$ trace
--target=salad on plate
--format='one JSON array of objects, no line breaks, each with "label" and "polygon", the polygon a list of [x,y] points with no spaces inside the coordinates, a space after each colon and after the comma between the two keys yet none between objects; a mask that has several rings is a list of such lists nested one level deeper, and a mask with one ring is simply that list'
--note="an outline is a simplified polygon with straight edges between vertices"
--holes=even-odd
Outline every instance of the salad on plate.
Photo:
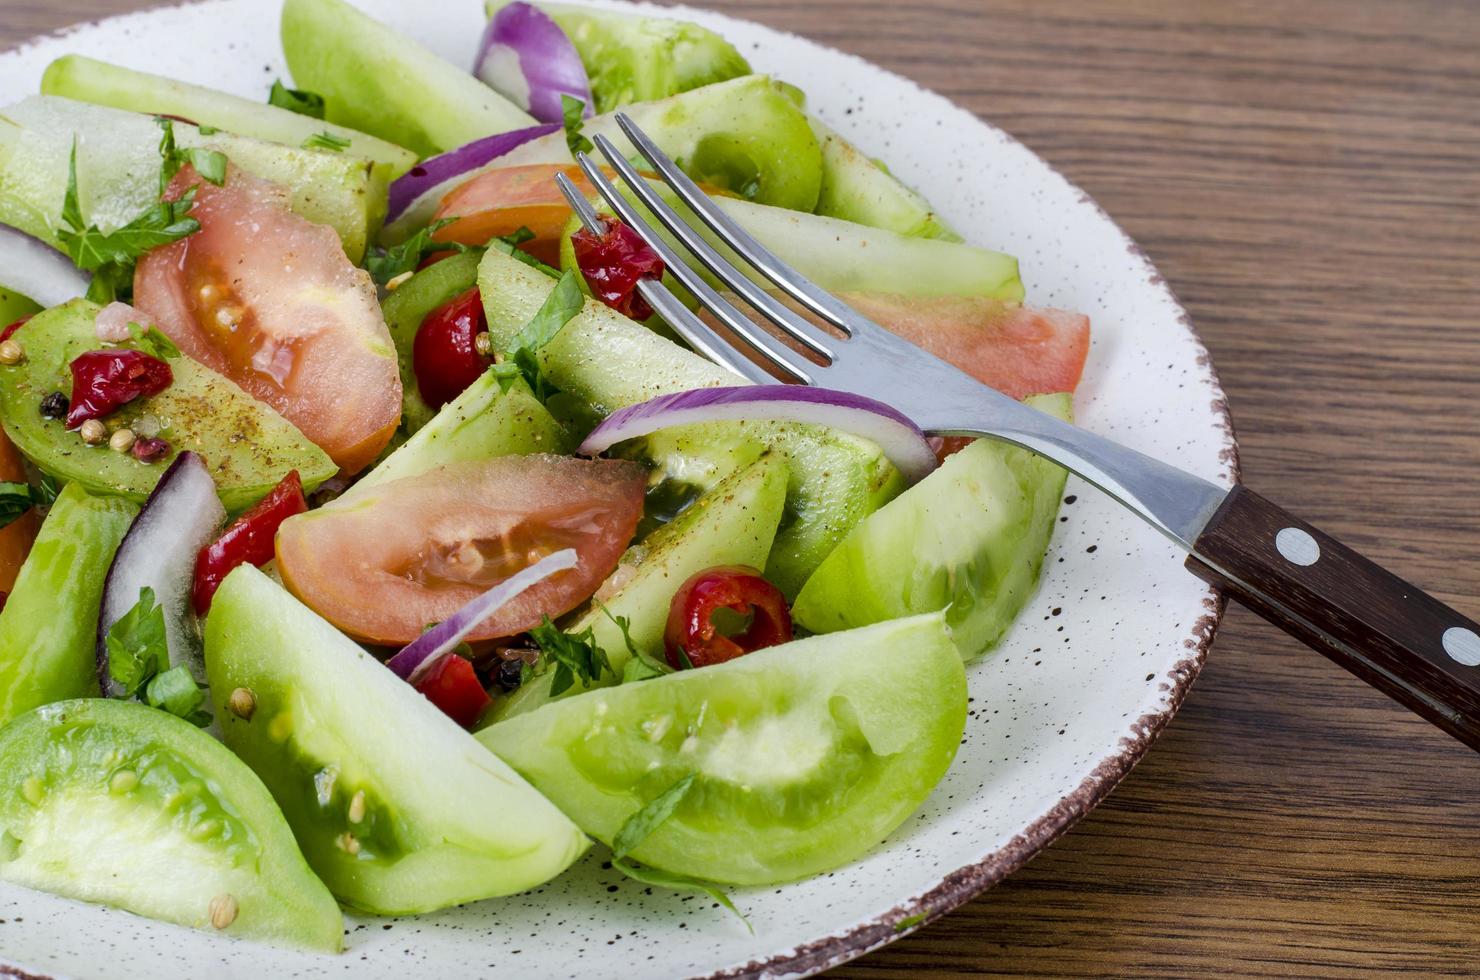
[{"label": "salad on plate", "polygon": [[[285,0],[281,42],[291,76],[248,98],[73,54],[52,62],[34,94],[0,110],[0,880],[223,934],[332,953],[342,947],[342,911],[401,916],[527,891],[560,874],[594,845],[622,873],[653,887],[705,892],[744,918],[726,887],[774,885],[828,872],[876,848],[920,806],[950,766],[966,722],[966,662],[990,653],[1033,593],[1063,495],[1062,469],[992,440],[926,439],[878,400],[782,385],[751,386],[688,348],[637,293],[643,279],[670,279],[656,251],[609,213],[574,161],[600,133],[632,152],[613,115],[623,111],[757,239],[870,318],[1004,392],[1066,418],[1090,343],[1086,317],[1027,305],[1015,258],[966,244],[926,200],[807,110],[803,91],[752,69],[725,38],[689,22],[577,6],[492,0],[474,65],[455,66],[340,0]],[[605,217],[601,232],[581,228],[555,177],[571,178]]]}]

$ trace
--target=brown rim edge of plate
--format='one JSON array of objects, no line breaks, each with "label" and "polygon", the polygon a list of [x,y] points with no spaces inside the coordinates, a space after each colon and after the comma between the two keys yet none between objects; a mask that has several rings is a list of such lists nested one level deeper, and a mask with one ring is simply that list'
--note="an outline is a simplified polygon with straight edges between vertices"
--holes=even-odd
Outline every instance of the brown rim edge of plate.
[{"label": "brown rim edge of plate", "polygon": [[[1175,715],[1204,665],[1228,602],[1221,588],[1209,585],[1202,601],[1204,612],[1195,621],[1190,635],[1182,640],[1189,653],[1172,667],[1161,682],[1168,699],[1164,709],[1143,714],[1119,740],[1119,749],[1104,757],[1080,784],[1004,846],[978,862],[952,871],[931,889],[850,930],[801,945],[790,951],[704,975],[707,980],[740,978],[813,975],[871,953],[931,923],[993,887],[1043,851],[1109,795],[1144,756]],[[1151,285],[1163,291],[1176,310],[1178,320],[1198,349],[1196,361],[1212,394],[1212,407],[1225,443],[1218,456],[1230,481],[1238,482],[1242,466],[1233,420],[1220,379],[1205,344],[1195,330],[1190,315],[1140,245],[1091,196],[1029,147],[1035,158],[1080,196],[1080,202],[1096,209],[1124,240],[1128,252],[1142,262]],[[866,62],[961,110],[969,111],[891,70]],[[1014,144],[1022,141],[977,116],[980,122]]]}]

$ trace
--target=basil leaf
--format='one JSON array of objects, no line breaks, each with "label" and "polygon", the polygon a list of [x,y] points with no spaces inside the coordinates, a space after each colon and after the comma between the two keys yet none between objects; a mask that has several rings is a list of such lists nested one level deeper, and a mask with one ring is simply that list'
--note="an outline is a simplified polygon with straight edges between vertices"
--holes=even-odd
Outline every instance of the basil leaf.
[{"label": "basil leaf", "polygon": [[432,239],[437,231],[451,223],[455,219],[445,218],[421,229],[405,242],[387,249],[374,248],[366,261],[366,267],[375,282],[382,287],[399,276],[414,271],[427,256],[444,251],[466,252],[472,250],[469,246],[455,242],[437,242]]},{"label": "basil leaf", "polygon": [[8,482],[0,482],[0,528],[6,527],[30,511],[36,503],[30,486],[24,483]]},{"label": "basil leaf", "polygon": [[139,601],[111,627],[105,637],[105,645],[108,652],[110,677],[122,687],[127,695],[133,695],[156,674],[168,668],[168,652],[163,611],[155,602],[155,593],[148,586],[141,588]]},{"label": "basil leaf", "polygon": [[314,92],[289,88],[279,80],[275,80],[270,91],[268,104],[288,111],[318,119],[324,119],[326,112],[325,99]]},{"label": "basil leaf", "polygon": [[155,675],[147,684],[143,697],[147,704],[193,722],[202,727],[210,723],[210,715],[200,709],[205,702],[205,694],[185,665],[181,664]]},{"label": "basil leaf", "polygon": [[308,149],[322,149],[334,152],[342,152],[353,144],[351,140],[339,137],[327,131],[322,131],[311,136],[303,142],[302,147]]},{"label": "basil leaf", "polygon": [[614,674],[604,651],[596,644],[593,630],[589,627],[580,633],[567,633],[559,630],[546,615],[542,623],[529,632],[531,637],[549,662],[553,663],[555,672],[552,678],[551,694],[556,697],[571,687],[579,679],[583,687],[588,688],[604,674]]},{"label": "basil leaf", "polygon": [[585,299],[574,273],[566,270],[535,315],[516,335],[505,357],[517,366],[537,398],[543,402],[557,390],[545,380],[537,353],[556,336],[583,308]]},{"label": "basil leaf", "polygon": [[733,903],[726,893],[712,884],[686,876],[674,874],[656,869],[634,865],[622,859],[613,859],[612,866],[628,877],[645,884],[677,890],[705,894],[721,905],[738,918],[754,936],[754,929],[748,919]]},{"label": "basil leaf", "polygon": [[568,146],[573,158],[580,152],[591,152],[595,145],[583,133],[585,102],[568,94],[562,93],[561,97],[562,111],[562,121]]}]

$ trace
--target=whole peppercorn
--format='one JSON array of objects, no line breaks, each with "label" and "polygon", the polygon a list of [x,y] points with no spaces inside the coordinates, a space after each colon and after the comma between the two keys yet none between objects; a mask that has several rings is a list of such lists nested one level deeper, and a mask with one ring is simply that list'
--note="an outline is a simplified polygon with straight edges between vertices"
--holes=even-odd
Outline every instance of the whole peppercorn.
[{"label": "whole peppercorn", "polygon": [[522,659],[514,659],[512,660],[500,660],[495,667],[493,680],[495,685],[503,692],[508,693],[515,691],[521,686],[524,663]]},{"label": "whole peppercorn", "polygon": [[64,418],[67,414],[70,406],[69,399],[62,392],[57,391],[44,396],[40,403],[39,410],[42,418],[56,420]]}]

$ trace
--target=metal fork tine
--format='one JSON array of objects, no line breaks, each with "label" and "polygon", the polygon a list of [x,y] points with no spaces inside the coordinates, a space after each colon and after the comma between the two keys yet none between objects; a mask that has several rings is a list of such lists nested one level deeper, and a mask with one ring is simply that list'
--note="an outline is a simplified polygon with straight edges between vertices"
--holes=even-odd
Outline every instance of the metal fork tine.
[{"label": "metal fork tine", "polygon": [[[662,258],[668,270],[708,308],[728,328],[758,353],[796,380],[806,384],[813,384],[813,374],[817,367],[762,329],[716,291],[665,242],[602,172],[592,159],[584,153],[577,153],[576,158],[586,177],[621,219],[635,230]],[[720,363],[733,366],[729,358],[719,358]],[[776,380],[767,376],[767,384]]]},{"label": "metal fork tine", "polygon": [[875,326],[869,320],[828,293],[784,262],[769,249],[758,241],[721,209],[685,174],[622,112],[616,114],[616,122],[633,145],[678,196],[721,240],[768,279],[805,306],[850,335]]},{"label": "metal fork tine", "polygon": [[[654,310],[681,336],[699,352],[754,384],[772,384],[776,380],[762,368],[744,356],[683,305],[659,279],[643,279],[638,283],[637,290]],[[566,175],[558,173],[555,178],[562,193],[587,230],[599,234],[605,230],[605,223]]]},{"label": "metal fork tine", "polygon": [[830,336],[782,304],[738,269],[707,241],[657,194],[606,137],[597,135],[595,144],[639,200],[685,247],[694,257],[751,306],[809,349],[826,358],[835,359],[834,349],[839,343],[838,338]]}]

